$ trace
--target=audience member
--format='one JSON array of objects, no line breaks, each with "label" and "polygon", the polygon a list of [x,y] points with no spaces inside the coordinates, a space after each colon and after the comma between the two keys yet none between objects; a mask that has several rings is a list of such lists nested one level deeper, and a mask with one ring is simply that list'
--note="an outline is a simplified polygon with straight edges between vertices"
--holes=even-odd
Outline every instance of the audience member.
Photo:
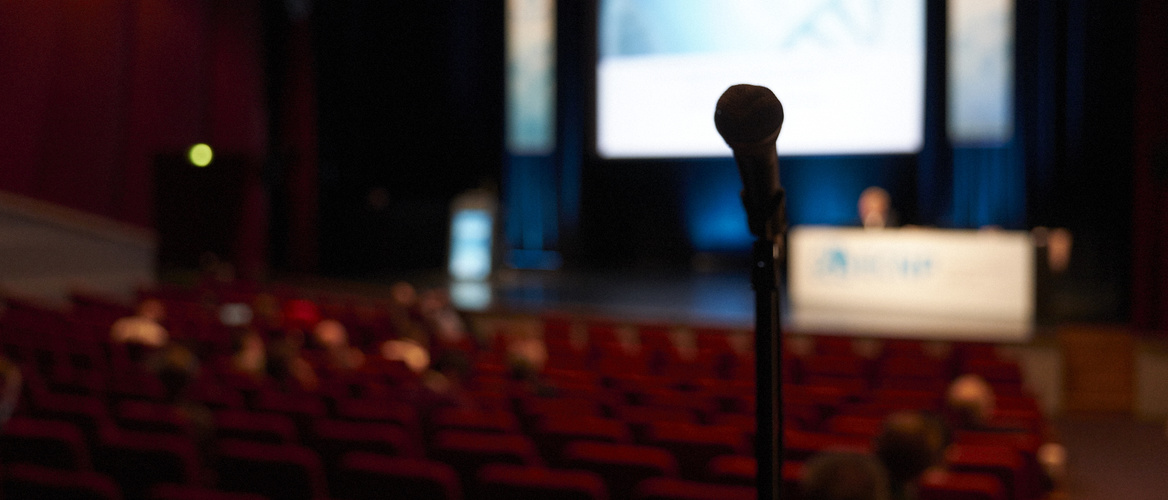
[{"label": "audience member", "polygon": [[801,492],[800,498],[804,500],[889,500],[889,480],[886,472],[880,463],[870,455],[852,452],[826,451],[813,456],[806,464],[800,486]]},{"label": "audience member", "polygon": [[995,397],[992,387],[980,376],[973,374],[965,374],[956,378],[949,386],[946,393],[946,409],[949,414],[950,423],[955,429],[978,430],[987,429],[995,407]]},{"label": "audience member", "polygon": [[313,344],[320,349],[319,367],[322,371],[335,374],[349,372],[359,369],[365,363],[365,357],[360,349],[350,346],[346,328],[341,322],[333,319],[326,319],[319,322],[313,330]]},{"label": "audience member", "polygon": [[233,347],[229,362],[229,372],[239,375],[259,385],[267,379],[267,353],[265,344],[260,334],[253,329],[245,328],[236,331],[233,341]]},{"label": "audience member", "polygon": [[548,359],[547,347],[541,333],[530,325],[524,325],[511,332],[507,338],[507,351],[506,364],[509,377],[513,380],[522,384],[525,392],[532,394],[544,396],[553,394],[554,390],[541,376]]},{"label": "audience member", "polygon": [[413,374],[421,374],[429,368],[431,362],[429,353],[427,349],[419,343],[411,338],[384,341],[381,345],[380,350],[381,356],[385,359],[391,361],[402,362]]},{"label": "audience member", "polygon": [[416,289],[407,282],[402,281],[391,285],[390,300],[388,304],[390,321],[393,335],[398,339],[410,339],[422,346],[428,346],[429,340],[418,309],[418,295]]},{"label": "audience member", "polygon": [[196,355],[185,346],[179,343],[171,343],[161,349],[151,361],[150,366],[155,375],[163,384],[167,404],[171,405],[173,411],[186,426],[192,437],[206,457],[214,438],[214,421],[210,408],[189,398],[188,389],[200,373],[200,364]]},{"label": "audience member", "polygon": [[152,348],[158,348],[166,344],[169,339],[168,333],[162,322],[165,317],[165,306],[160,299],[150,298],[142,301],[139,305],[135,315],[122,318],[115,321],[111,327],[111,340],[117,343],[136,344]]},{"label": "audience member", "polygon": [[279,389],[288,392],[308,392],[315,391],[319,386],[319,380],[312,366],[305,358],[302,353],[304,341],[304,335],[302,331],[297,329],[288,329],[279,337],[269,341],[267,350],[266,369],[267,373]]},{"label": "audience member", "polygon": [[435,288],[422,293],[418,300],[417,309],[428,331],[431,335],[431,348],[435,351],[444,351],[450,349],[468,349],[472,346],[473,340],[469,334],[467,323],[461,315],[453,306],[448,295],[444,290]]},{"label": "audience member", "polygon": [[451,350],[442,354],[435,359],[431,369],[425,372],[422,379],[423,384],[430,392],[435,406],[475,407],[475,399],[465,392],[465,383],[471,368],[470,359],[466,353],[458,350]]},{"label": "audience member", "polygon": [[891,497],[894,500],[910,500],[916,498],[917,481],[926,470],[941,463],[944,451],[948,444],[948,433],[943,423],[938,419],[921,412],[911,411],[901,411],[890,414],[885,418],[880,433],[874,438],[873,449],[888,474]]}]

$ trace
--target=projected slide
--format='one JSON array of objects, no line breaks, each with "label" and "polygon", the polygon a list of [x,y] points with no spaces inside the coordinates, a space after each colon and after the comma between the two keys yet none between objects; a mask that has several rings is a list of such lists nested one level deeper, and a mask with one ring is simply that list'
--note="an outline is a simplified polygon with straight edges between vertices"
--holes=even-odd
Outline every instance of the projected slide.
[{"label": "projected slide", "polygon": [[597,149],[601,156],[611,158],[646,157],[707,157],[731,155],[713,126],[713,113],[718,97],[732,84],[748,83],[770,87],[783,103],[786,119],[778,144],[780,155],[912,153],[920,149],[923,132],[924,71],[924,0],[601,0],[599,20],[597,83]]}]

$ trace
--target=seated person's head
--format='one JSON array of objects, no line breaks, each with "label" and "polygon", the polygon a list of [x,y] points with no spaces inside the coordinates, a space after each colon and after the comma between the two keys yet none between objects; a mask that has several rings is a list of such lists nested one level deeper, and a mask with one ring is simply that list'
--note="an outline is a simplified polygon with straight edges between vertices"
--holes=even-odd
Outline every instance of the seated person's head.
[{"label": "seated person's head", "polygon": [[881,187],[873,186],[864,190],[861,194],[857,203],[858,212],[861,222],[864,227],[885,227],[891,224],[891,201],[889,193]]},{"label": "seated person's head", "polygon": [[972,374],[967,374],[959,377],[952,382],[947,390],[946,399],[947,408],[956,421],[955,425],[966,428],[975,428],[984,425],[990,418],[994,410],[994,396],[992,388],[982,377]]},{"label": "seated person's head", "polygon": [[913,482],[927,469],[940,462],[947,440],[945,426],[938,420],[919,412],[903,411],[890,414],[885,419],[880,433],[874,438],[873,447],[875,453],[887,471],[892,489],[899,492]]},{"label": "seated person's head", "polygon": [[340,348],[347,347],[348,343],[346,327],[340,322],[332,319],[326,319],[321,321],[313,328],[313,335],[314,343],[319,346],[326,349]]},{"label": "seated person's head", "polygon": [[400,361],[413,373],[420,374],[426,371],[430,366],[431,360],[429,352],[417,342],[411,339],[396,339],[383,342],[380,347],[380,352],[383,358],[390,361]]},{"label": "seated person's head", "polygon": [[249,328],[240,328],[235,331],[232,346],[232,363],[234,368],[247,372],[256,373],[264,371],[266,363],[266,347],[263,339],[258,332]]},{"label": "seated person's head", "polygon": [[882,465],[871,455],[852,452],[841,452],[825,451],[814,456],[806,463],[800,487],[802,500],[887,500],[889,496],[889,488],[887,475]]}]

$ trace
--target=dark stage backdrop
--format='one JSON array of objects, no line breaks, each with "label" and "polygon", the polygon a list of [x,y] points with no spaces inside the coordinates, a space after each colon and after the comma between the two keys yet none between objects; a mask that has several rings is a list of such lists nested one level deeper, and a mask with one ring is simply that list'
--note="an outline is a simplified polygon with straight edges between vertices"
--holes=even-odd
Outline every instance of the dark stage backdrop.
[{"label": "dark stage backdrop", "polygon": [[365,277],[388,275],[419,269],[441,269],[445,263],[450,200],[463,191],[482,186],[497,189],[502,156],[503,2],[468,0],[433,2],[388,2],[380,0],[356,0],[344,2],[316,2],[320,156],[321,270],[334,274]]},{"label": "dark stage backdrop", "polygon": [[[128,0],[0,0],[0,188],[153,229],[151,161],[158,154],[179,152],[202,140],[261,169],[258,184],[247,188],[245,255],[260,269],[269,259],[278,267],[363,277],[443,265],[449,200],[464,189],[494,184],[503,195],[516,187],[503,182],[503,2],[385,2],[374,0],[317,3],[307,26],[272,23],[273,2],[242,0],[151,2]],[[979,206],[953,206],[955,199],[982,204],[1007,200],[1009,226],[1069,226],[1084,264],[1078,283],[1116,298],[1108,314],[1149,327],[1168,328],[1162,297],[1168,297],[1164,245],[1164,127],[1163,11],[1154,0],[1122,5],[1102,0],[1071,0],[1052,4],[1019,1],[1017,106],[1024,180],[999,189],[989,164],[957,164],[953,152],[941,144],[917,158],[783,160],[784,183],[791,192],[792,216],[835,223],[852,207],[851,194],[870,182],[892,187],[906,221],[959,227],[983,223]],[[560,239],[543,243],[563,255],[566,268],[661,266],[687,269],[695,253],[736,249],[711,243],[738,217],[736,173],[730,160],[676,163],[599,161],[590,151],[591,2],[562,2],[558,149],[544,188]],[[929,48],[929,79],[944,74],[942,50]],[[935,144],[944,115],[926,117],[926,143]],[[944,95],[933,80],[930,110],[937,114]],[[943,1],[929,1],[930,20],[943,18]],[[931,26],[931,44],[945,37]]]}]

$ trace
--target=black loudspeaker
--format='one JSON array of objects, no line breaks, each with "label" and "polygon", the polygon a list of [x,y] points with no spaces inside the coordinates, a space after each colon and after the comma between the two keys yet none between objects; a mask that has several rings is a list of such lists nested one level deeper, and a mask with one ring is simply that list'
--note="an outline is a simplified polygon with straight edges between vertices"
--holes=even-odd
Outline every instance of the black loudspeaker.
[{"label": "black loudspeaker", "polygon": [[208,166],[198,167],[192,164],[185,153],[156,155],[154,162],[154,225],[157,235],[157,268],[161,272],[199,269],[201,261],[210,255],[223,262],[236,262],[246,180],[251,164],[240,156],[217,155]]}]

